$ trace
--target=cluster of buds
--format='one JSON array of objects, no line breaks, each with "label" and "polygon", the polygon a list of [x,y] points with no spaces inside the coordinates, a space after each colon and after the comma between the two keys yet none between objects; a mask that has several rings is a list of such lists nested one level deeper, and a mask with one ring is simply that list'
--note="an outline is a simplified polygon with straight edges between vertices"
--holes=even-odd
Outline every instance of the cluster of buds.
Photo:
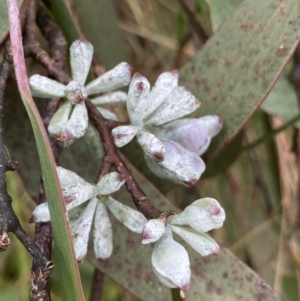
[{"label": "cluster of buds", "polygon": [[215,199],[209,198],[204,198],[196,201],[186,207],[182,213],[168,217],[167,219],[153,219],[148,221],[145,225],[142,234],[143,238],[142,243],[147,244],[157,241],[152,254],[152,264],[153,270],[162,284],[170,288],[178,288],[186,291],[189,287],[191,272],[189,258],[186,249],[180,244],[173,240],[172,231],[179,236],[195,250],[203,256],[214,255],[219,255],[219,246],[212,238],[205,233],[213,229],[217,229],[222,227],[225,217],[225,213],[223,209]]},{"label": "cluster of buds", "polygon": [[222,125],[222,120],[217,116],[207,116],[196,119],[177,119],[195,111],[200,106],[200,102],[188,91],[184,87],[178,86],[178,71],[161,73],[151,91],[150,85],[146,78],[137,72],[133,77],[129,86],[128,98],[126,104],[128,113],[130,120],[130,125],[121,126],[114,128],[112,132],[115,144],[119,147],[126,145],[135,137],[143,150],[146,163],[151,171],[159,177],[170,181],[188,186],[194,185],[199,179],[205,168],[205,164],[199,156],[205,152],[209,145],[211,138],[220,132]]},{"label": "cluster of buds", "polygon": [[[205,170],[205,165],[200,157],[207,149],[211,140],[222,129],[222,120],[217,116],[207,116],[200,118],[179,119],[195,111],[201,104],[187,89],[178,85],[178,71],[161,73],[151,90],[147,78],[137,73],[131,79],[132,67],[126,63],[121,63],[85,86],[93,54],[93,45],[82,39],[74,42],[70,49],[72,79],[67,86],[41,75],[34,75],[29,80],[33,96],[48,98],[67,97],[49,123],[49,133],[60,141],[69,144],[75,139],[84,136],[98,158],[104,155],[102,142],[96,129],[89,123],[85,100],[90,95],[105,93],[91,100],[104,118],[117,120],[117,116],[106,108],[123,105],[127,107],[130,124],[116,127],[111,132],[116,146],[121,147],[127,144],[135,137],[143,152],[146,163],[152,172],[159,177],[188,186],[194,185]],[[173,239],[172,232],[178,235],[203,256],[220,253],[216,242],[205,233],[221,227],[225,218],[225,212],[216,200],[209,198],[197,200],[179,214],[147,221],[143,214],[119,202],[110,196],[126,182],[120,173],[112,172],[107,174],[96,184],[90,184],[73,172],[57,166],[58,174],[67,211],[77,260],[81,262],[87,253],[89,235],[93,224],[94,251],[97,258],[104,260],[110,257],[113,249],[112,236],[112,228],[108,214],[108,210],[130,230],[143,235],[142,244],[157,242],[151,257],[153,270],[162,284],[171,288],[177,287],[184,291],[188,289],[191,275],[189,258],[185,248]],[[38,223],[50,221],[48,204],[44,203],[36,207],[32,215],[32,221]],[[113,91],[130,83],[128,95],[121,91]]]},{"label": "cluster of buds", "polygon": [[[80,263],[84,259],[87,253],[88,242],[89,234],[94,220],[94,227],[93,233],[94,241],[94,250],[96,258],[104,260],[110,257],[113,249],[112,228],[106,207],[122,223],[133,232],[138,233],[142,233],[143,227],[147,220],[141,213],[115,200],[109,195],[118,190],[124,184],[125,180],[116,172],[109,173],[101,178],[97,185],[90,184],[75,173],[61,167],[57,167],[57,170],[69,218],[70,229],[72,234],[76,258]],[[50,221],[50,215],[47,202],[36,207],[32,214],[32,221],[38,223]]]}]

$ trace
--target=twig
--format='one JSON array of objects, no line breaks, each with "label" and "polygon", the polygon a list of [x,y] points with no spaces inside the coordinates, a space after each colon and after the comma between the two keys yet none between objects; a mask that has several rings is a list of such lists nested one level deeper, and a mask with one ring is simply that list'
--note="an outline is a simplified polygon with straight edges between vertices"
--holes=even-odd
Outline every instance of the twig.
[{"label": "twig", "polygon": [[45,257],[39,248],[30,238],[22,228],[17,217],[14,212],[11,205],[12,201],[11,197],[8,195],[6,187],[6,171],[11,169],[18,164],[12,164],[12,163],[7,153],[4,139],[3,118],[3,98],[4,88],[11,62],[12,57],[10,51],[9,43],[6,44],[6,50],[4,54],[3,61],[0,67],[0,133],[1,131],[0,140],[0,251],[4,251],[8,248],[10,241],[8,237],[8,233],[13,232],[31,254],[34,260],[39,265],[42,275],[49,275],[54,267],[53,263]]},{"label": "twig", "polygon": [[109,126],[109,121],[104,118],[90,100],[86,98],[85,102],[90,118],[99,132],[102,140],[106,156],[110,158],[112,164],[117,170],[126,180],[125,184],[128,192],[129,192],[138,210],[144,214],[146,218],[151,219],[156,218],[160,216],[162,212],[154,207],[150,202],[148,198],[138,185],[131,175],[128,169],[118,153],[118,152],[114,144],[113,140]]},{"label": "twig", "polygon": [[92,285],[90,298],[89,301],[100,301],[102,292],[103,284],[105,276],[105,274],[101,271],[99,269],[95,269],[93,279]]}]

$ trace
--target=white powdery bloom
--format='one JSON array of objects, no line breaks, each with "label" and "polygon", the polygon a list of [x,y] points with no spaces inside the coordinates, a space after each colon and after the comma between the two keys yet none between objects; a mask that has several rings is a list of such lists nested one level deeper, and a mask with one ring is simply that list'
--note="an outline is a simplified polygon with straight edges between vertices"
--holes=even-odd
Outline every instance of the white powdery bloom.
[{"label": "white powdery bloom", "polygon": [[165,149],[163,144],[152,132],[151,128],[156,127],[171,121],[182,117],[193,112],[200,106],[200,102],[188,91],[183,87],[178,87],[178,71],[161,73],[151,91],[150,85],[147,79],[138,73],[133,76],[129,88],[127,103],[127,110],[131,124],[128,126],[121,126],[113,129],[112,133],[114,137],[115,144],[120,147],[130,142],[136,136],[138,142],[146,155],[151,157],[157,161],[163,161],[165,156]]},{"label": "white powdery bloom", "polygon": [[[84,39],[78,39],[70,46],[70,60],[72,75],[72,80],[67,86],[56,81],[40,75],[34,75],[29,78],[29,82],[31,90],[33,96],[44,98],[63,97],[67,97],[68,101],[64,102],[63,104],[55,114],[52,119],[48,128],[51,135],[62,141],[66,141],[78,138],[83,136],[88,126],[88,119],[87,110],[84,103],[85,98],[90,95],[111,91],[127,85],[130,81],[132,71],[132,67],[126,63],[121,63],[111,70],[105,73],[84,87],[85,83],[89,71],[94,50],[92,45]],[[126,100],[126,93],[118,91],[102,97],[102,99],[96,98],[95,102],[101,103],[105,106],[120,104],[125,104]],[[109,114],[107,110],[102,108],[101,114]]]},{"label": "white powdery bloom", "polygon": [[151,263],[152,261],[152,267],[155,274],[161,283],[165,286],[171,288],[178,288],[182,290],[187,290],[189,287],[191,274],[190,265],[188,254],[184,247],[175,241],[173,239],[171,231],[167,226],[164,234],[156,244],[152,254]]},{"label": "white powdery bloom", "polygon": [[143,237],[142,244],[146,244],[154,242],[158,240],[165,232],[165,223],[162,219],[158,218],[159,219],[152,219],[146,222],[143,229],[142,234],[142,239]]},{"label": "white powdery bloom", "polygon": [[187,206],[182,213],[174,215],[168,217],[166,224],[160,219],[149,220],[145,225],[143,231],[143,244],[157,241],[156,245],[152,254],[152,264],[153,270],[161,283],[169,288],[177,287],[183,290],[187,290],[189,285],[190,273],[188,256],[183,246],[173,240],[171,230],[178,235],[195,250],[202,256],[214,255],[218,255],[220,250],[219,246],[211,237],[204,233],[213,229],[221,228],[225,219],[225,213],[223,209],[215,199],[208,198],[198,200]]},{"label": "white powdery bloom", "polygon": [[156,130],[155,135],[160,139],[170,140],[175,142],[179,144],[185,148],[195,153],[199,156],[203,154],[208,148],[210,144],[212,138],[220,132],[222,128],[222,121],[220,117],[215,115],[208,115],[203,117],[197,118],[191,118],[175,120],[160,127],[155,129]]},{"label": "white powdery bloom", "polygon": [[[138,233],[142,233],[143,226],[147,221],[143,214],[129,207],[124,205],[110,197],[109,194],[115,192],[124,184],[125,180],[121,178],[119,173],[112,172],[102,177],[97,185],[90,184],[73,172],[61,167],[57,167],[58,174],[60,181],[63,195],[69,215],[69,222],[73,240],[76,258],[80,263],[85,257],[87,252],[89,233],[94,222],[94,228],[93,232],[94,240],[94,249],[96,258],[104,260],[110,257],[113,249],[112,234],[112,229],[106,207],[110,210],[117,219],[132,231]],[[43,203],[35,208],[32,214],[32,221],[38,223],[50,221],[49,207],[47,203]]]},{"label": "white powdery bloom", "polygon": [[176,183],[182,184],[186,186],[193,186],[199,179],[201,175],[205,169],[205,165],[203,161],[199,156],[176,143],[172,141],[166,140],[162,140],[165,150],[165,156],[163,162],[158,162],[150,156],[144,152],[144,157],[147,165],[152,172],[159,177]]},{"label": "white powdery bloom", "polygon": [[170,224],[177,225],[187,225],[197,231],[202,232],[207,232],[213,229],[217,229],[223,226],[223,223],[226,217],[224,209],[221,207],[217,200],[210,198],[203,198],[198,200],[197,200],[190,205],[185,208],[184,211],[179,214],[175,215],[170,218]]}]

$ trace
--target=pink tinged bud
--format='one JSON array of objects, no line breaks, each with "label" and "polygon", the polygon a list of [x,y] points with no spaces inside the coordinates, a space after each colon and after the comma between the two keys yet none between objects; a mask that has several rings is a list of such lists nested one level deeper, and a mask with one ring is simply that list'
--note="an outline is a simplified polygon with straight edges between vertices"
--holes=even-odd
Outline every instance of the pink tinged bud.
[{"label": "pink tinged bud", "polygon": [[172,91],[178,84],[178,72],[179,71],[175,70],[171,72],[165,72],[160,75],[157,79],[155,85],[152,87],[151,92],[149,98],[149,106],[147,112],[147,116],[148,116],[156,110],[164,101]]},{"label": "pink tinged bud", "polygon": [[75,81],[71,81],[66,87],[64,93],[65,95],[71,103],[75,105],[76,104],[82,103],[87,97],[87,94],[84,87],[79,84],[79,83]]},{"label": "pink tinged bud", "polygon": [[122,204],[111,197],[107,197],[104,202],[105,204],[117,219],[133,232],[138,233],[142,233],[143,229],[144,226],[147,221],[143,214],[138,211],[131,208]]},{"label": "pink tinged bud", "polygon": [[138,132],[138,128],[133,126],[118,126],[112,130],[112,133],[115,145],[118,147],[121,147],[129,143],[134,137],[137,133]]},{"label": "pink tinged bud", "polygon": [[173,240],[172,234],[169,228],[166,228],[166,232],[162,237],[156,244],[151,257],[153,271],[163,285],[170,288],[178,288],[182,290],[186,290],[189,288],[191,273],[190,268],[190,264],[188,254],[184,247],[178,243]]},{"label": "pink tinged bud", "polygon": [[96,194],[101,195],[107,195],[115,192],[119,190],[121,186],[125,183],[125,179],[123,178],[122,177],[120,173],[116,172],[112,172],[108,174],[107,174],[101,178],[101,179],[97,185],[96,188]]},{"label": "pink tinged bud", "polygon": [[44,76],[36,75],[34,75],[29,78],[29,83],[32,95],[33,96],[44,98],[60,97],[64,97],[64,91],[66,87],[66,86],[54,80],[48,78]]},{"label": "pink tinged bud", "polygon": [[71,229],[73,240],[75,254],[77,262],[82,262],[87,254],[89,235],[94,216],[96,206],[98,202],[98,199],[94,197],[89,201],[87,205],[82,211],[78,218],[74,221]]},{"label": "pink tinged bud", "polygon": [[60,182],[62,188],[79,183],[87,183],[84,179],[79,176],[74,172],[59,166],[57,166],[57,171]]},{"label": "pink tinged bud", "polygon": [[159,162],[164,160],[165,152],[165,148],[162,142],[154,135],[148,132],[141,130],[140,130],[137,135],[137,140],[139,144],[147,155],[147,156],[151,157]]},{"label": "pink tinged bud", "polygon": [[80,205],[96,195],[96,187],[86,182],[84,183],[79,183],[67,186],[62,188],[62,191],[64,199],[66,203],[67,210],[69,210],[75,207]]},{"label": "pink tinged bud", "polygon": [[132,71],[132,67],[128,64],[124,62],[119,64],[115,67],[94,80],[92,82],[85,86],[88,95],[91,95],[99,93],[111,91],[125,86],[129,84],[131,77]]},{"label": "pink tinged bud", "polygon": [[103,117],[110,120],[118,121],[118,118],[116,114],[108,110],[103,108],[97,107],[98,110]]},{"label": "pink tinged bud", "polygon": [[65,141],[79,138],[83,136],[88,126],[88,116],[86,107],[84,102],[79,104],[75,105],[70,117],[70,118],[67,122],[65,127],[57,138],[59,140]]},{"label": "pink tinged bud", "polygon": [[195,119],[182,119],[173,121],[162,126],[156,134],[158,138],[163,139],[171,140],[181,145],[187,149],[195,153],[200,156],[206,151],[210,144],[212,138],[219,133],[222,128],[222,121],[220,117],[215,115],[210,115]]},{"label": "pink tinged bud", "polygon": [[147,79],[137,72],[133,77],[129,86],[128,98],[127,103],[127,111],[132,125],[141,125],[142,121],[146,114],[149,103],[150,85]]},{"label": "pink tinged bud", "polygon": [[150,170],[157,176],[164,179],[187,186],[193,186],[199,179],[201,175],[205,169],[205,165],[201,158],[194,153],[184,148],[178,144],[174,142],[166,140],[162,140],[165,148],[165,154],[164,161],[158,162],[151,157],[145,154],[144,155],[145,160]]},{"label": "pink tinged bud", "polygon": [[92,103],[97,106],[108,107],[124,106],[126,105],[127,97],[127,93],[120,91],[115,91],[102,96],[97,97],[92,99],[91,100]]},{"label": "pink tinged bud", "polygon": [[69,101],[65,101],[59,108],[52,118],[48,127],[49,133],[53,136],[58,138],[65,127],[68,121],[72,111],[73,106]]},{"label": "pink tinged bud", "polygon": [[31,221],[35,223],[40,223],[49,222],[50,220],[50,215],[48,205],[47,203],[44,203],[37,206],[32,213],[32,216],[30,220]]},{"label": "pink tinged bud", "polygon": [[226,217],[224,209],[220,205],[216,199],[210,198],[203,198],[194,202],[190,205],[185,208],[183,212],[177,215],[172,216],[169,222],[173,225],[188,225],[197,231],[202,232],[207,232],[213,229],[221,228]]},{"label": "pink tinged bud", "polygon": [[142,234],[142,244],[146,244],[154,242],[158,240],[165,232],[165,222],[161,219],[151,219],[145,223]]},{"label": "pink tinged bud", "polygon": [[102,201],[98,201],[95,214],[94,227],[93,233],[94,239],[94,249],[95,255],[97,259],[106,260],[111,256],[113,248],[113,239],[112,241],[113,234],[111,225],[106,208]]},{"label": "pink tinged bud", "polygon": [[77,82],[82,86],[84,86],[90,67],[94,50],[92,45],[87,41],[84,39],[79,39],[75,41],[71,44],[70,51],[70,60],[72,75],[72,79]]},{"label": "pink tinged bud", "polygon": [[218,244],[209,236],[203,233],[195,231],[195,230],[187,228],[181,226],[169,225],[170,229],[177,234],[182,238],[194,249],[203,256],[214,255],[218,255],[220,250]]},{"label": "pink tinged bud", "polygon": [[98,131],[97,130],[94,126],[93,124],[89,123],[88,127],[84,136],[85,142],[87,144],[88,148],[93,156],[94,158],[99,159],[104,157],[104,151],[103,144]]},{"label": "pink tinged bud", "polygon": [[149,116],[145,122],[148,125],[160,125],[176,119],[180,118],[193,112],[200,107],[200,102],[187,90],[183,87],[176,87],[163,103]]}]

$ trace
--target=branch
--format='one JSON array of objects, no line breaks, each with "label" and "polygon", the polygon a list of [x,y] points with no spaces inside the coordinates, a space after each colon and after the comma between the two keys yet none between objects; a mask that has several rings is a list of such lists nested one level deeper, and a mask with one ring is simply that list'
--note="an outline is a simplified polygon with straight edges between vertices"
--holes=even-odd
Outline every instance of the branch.
[{"label": "branch", "polygon": [[99,131],[104,148],[106,157],[117,170],[125,179],[126,181],[125,183],[127,190],[131,195],[135,205],[139,211],[143,213],[147,219],[151,219],[156,218],[160,216],[162,212],[154,207],[151,203],[148,198],[138,185],[131,175],[130,172],[121,158],[115,146],[111,133],[108,120],[104,118],[90,100],[86,98],[85,103],[91,120]]},{"label": "branch", "polygon": [[9,42],[6,43],[6,48],[0,68],[0,133],[1,131],[0,139],[0,251],[5,251],[8,247],[10,243],[8,236],[8,232],[13,232],[33,257],[34,261],[39,265],[41,272],[45,275],[49,275],[54,267],[53,263],[46,258],[38,247],[30,238],[22,228],[17,217],[14,212],[11,205],[12,201],[11,197],[8,195],[6,187],[6,171],[14,168],[18,163],[12,163],[6,151],[6,147],[4,139],[3,116],[3,100],[4,88],[7,78],[10,66],[12,62],[12,56],[10,51]]}]

